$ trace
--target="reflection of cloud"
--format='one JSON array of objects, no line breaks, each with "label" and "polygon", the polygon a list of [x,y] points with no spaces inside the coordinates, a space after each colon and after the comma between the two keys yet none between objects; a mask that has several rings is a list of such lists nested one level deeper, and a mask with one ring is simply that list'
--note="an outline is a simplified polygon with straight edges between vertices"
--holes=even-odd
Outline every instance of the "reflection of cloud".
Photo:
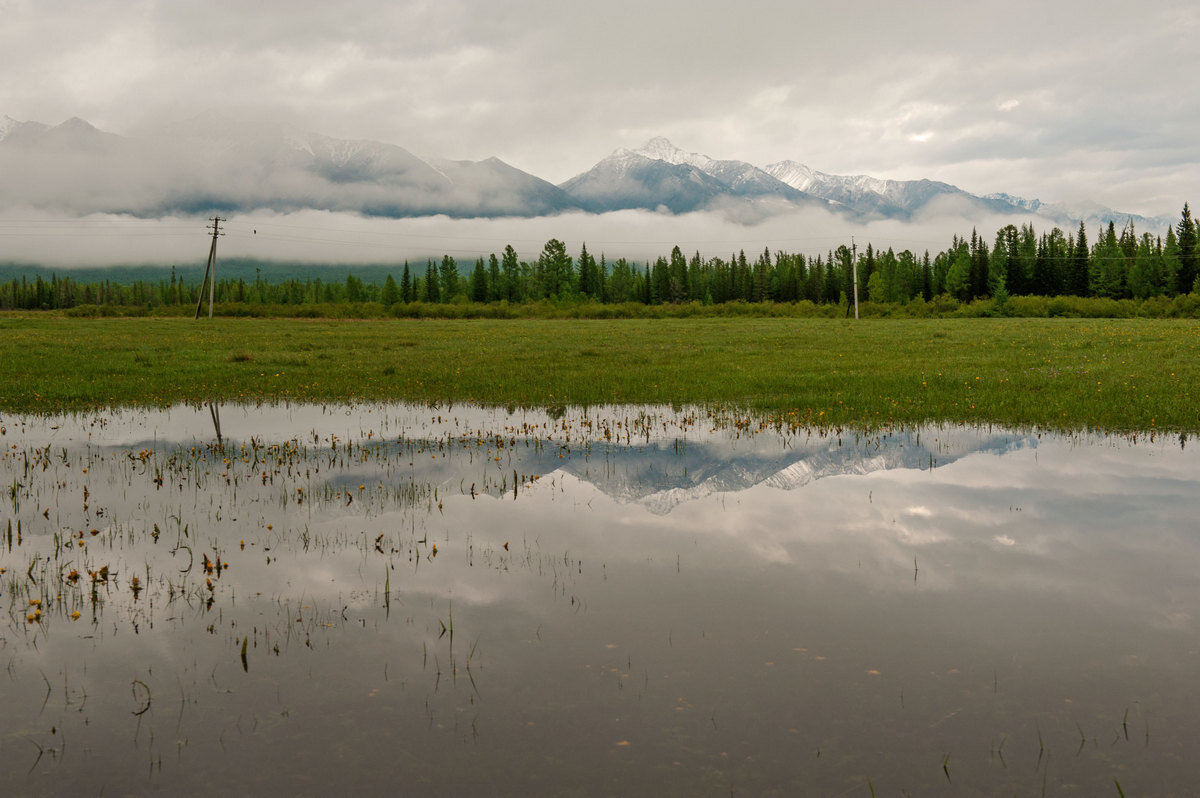
[{"label": "reflection of cloud", "polygon": [[939,529],[925,529],[919,530],[895,524],[894,529],[895,538],[903,544],[921,547],[925,547],[950,540],[952,536]]},{"label": "reflection of cloud", "polygon": [[[340,446],[379,446],[374,457],[322,469],[311,478],[283,477],[269,487],[245,472],[236,504],[223,479],[196,475],[197,489],[238,510],[224,533],[247,539],[247,549],[232,551],[233,570],[222,581],[281,597],[297,589],[356,608],[378,602],[373,586],[388,562],[397,565],[391,578],[411,595],[449,593],[468,605],[494,605],[514,597],[503,574],[521,568],[546,580],[520,586],[522,600],[530,599],[549,582],[571,591],[590,568],[649,562],[681,563],[691,570],[756,573],[765,568],[790,568],[796,576],[840,578],[884,590],[1011,592],[1054,598],[1092,595],[1097,584],[1120,586],[1095,598],[1139,609],[1165,626],[1192,623],[1187,603],[1200,599],[1200,548],[1189,537],[1199,453],[1160,443],[1131,445],[1100,438],[1041,436],[1035,448],[1025,448],[1026,435],[942,427],[919,430],[921,443],[938,453],[939,467],[922,471],[886,454],[917,449],[906,434],[838,446],[815,439],[814,454],[838,453],[837,470],[792,491],[768,479],[695,495],[664,514],[612,492],[588,475],[553,465],[517,498],[469,494],[465,484],[488,490],[495,463],[455,447],[427,464],[399,454],[396,437],[444,440],[526,425],[544,440],[562,423],[535,412],[466,408],[395,407],[226,408],[225,423],[239,452],[238,429],[251,430],[262,443],[304,439],[301,457],[322,459],[336,434]],[[211,438],[204,412],[181,408],[65,418],[8,417],[7,428],[27,443],[112,454],[110,447],[132,451],[102,460],[90,470],[94,505],[117,513],[104,519],[119,529],[123,515],[147,516],[140,503],[161,501],[148,470],[131,486],[125,476],[104,480],[104,468],[123,469],[135,451],[157,436],[157,459],[169,457],[172,437],[185,445]],[[668,410],[644,409],[661,438],[648,445],[609,448],[592,462],[653,487],[673,473],[753,473],[757,464],[778,475],[780,455],[804,446],[766,433],[740,439],[702,425],[688,427],[680,448],[667,444],[680,431]],[[405,485],[441,489],[436,502],[405,499]],[[588,410],[590,422],[636,415],[639,408]],[[58,524],[86,529],[77,509],[65,508]],[[299,487],[312,498],[302,506],[279,500]],[[339,490],[367,484],[352,504],[342,502]],[[439,545],[438,557],[414,546],[417,539]],[[216,453],[194,461],[206,473]],[[123,486],[120,495],[106,496],[107,484]],[[226,468],[253,471],[236,459]],[[382,533],[386,555],[372,543]]]}]

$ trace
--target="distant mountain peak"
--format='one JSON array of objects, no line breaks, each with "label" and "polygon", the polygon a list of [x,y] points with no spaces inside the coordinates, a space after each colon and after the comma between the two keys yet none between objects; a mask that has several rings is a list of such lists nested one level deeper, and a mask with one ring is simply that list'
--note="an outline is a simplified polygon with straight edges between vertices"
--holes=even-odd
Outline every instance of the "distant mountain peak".
[{"label": "distant mountain peak", "polygon": [[656,136],[648,140],[644,145],[633,152],[644,157],[677,165],[683,165],[692,166],[705,171],[713,163],[713,159],[703,154],[687,152],[677,147],[664,136]]},{"label": "distant mountain peak", "polygon": [[71,131],[83,131],[90,132],[94,131],[99,132],[98,128],[80,117],[73,116],[56,126],[56,129]]}]

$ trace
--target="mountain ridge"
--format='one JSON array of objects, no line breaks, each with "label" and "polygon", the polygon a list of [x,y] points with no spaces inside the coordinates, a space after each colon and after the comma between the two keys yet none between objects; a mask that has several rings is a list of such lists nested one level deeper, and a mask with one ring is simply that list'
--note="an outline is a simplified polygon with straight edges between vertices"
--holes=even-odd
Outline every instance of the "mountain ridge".
[{"label": "mountain ridge", "polygon": [[[569,212],[603,213],[634,209],[673,214],[714,211],[751,222],[792,209],[821,209],[860,223],[878,220],[914,221],[949,200],[961,215],[1034,215],[1064,226],[1133,222],[1143,229],[1170,226],[1171,219],[1119,212],[1096,204],[1049,203],[998,192],[977,196],[947,183],[925,179],[893,180],[864,175],[832,175],[790,159],[760,166],[686,151],[657,135],[637,149],[618,149],[586,171],[556,185],[492,156],[477,162],[416,155],[397,145],[363,139],[339,139],[268,121],[246,122],[213,112],[162,125],[139,137],[111,134],[75,116],[55,126],[0,116],[0,166],[7,178],[0,187],[0,205],[80,213],[109,212],[151,217],[183,212],[289,211],[307,208],[395,218],[441,215],[457,218],[540,217]],[[61,173],[69,162],[73,178],[65,186]]]}]

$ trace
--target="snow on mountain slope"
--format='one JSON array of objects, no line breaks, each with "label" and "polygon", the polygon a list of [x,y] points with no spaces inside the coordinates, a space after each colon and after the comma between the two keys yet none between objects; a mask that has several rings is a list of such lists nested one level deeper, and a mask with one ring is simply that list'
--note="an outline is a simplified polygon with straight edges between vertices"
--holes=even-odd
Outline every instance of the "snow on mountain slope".
[{"label": "snow on mountain slope", "polygon": [[621,149],[596,164],[593,168],[562,183],[559,187],[587,210],[601,212],[630,209],[666,210],[673,213],[685,213],[703,209],[727,192],[726,185],[690,164],[676,163],[648,157],[635,151]]},{"label": "snow on mountain slope", "polygon": [[732,204],[745,208],[762,207],[760,200],[782,201],[795,205],[811,204],[813,198],[781,182],[757,167],[741,161],[713,159],[705,155],[683,151],[663,137],[654,137],[637,150],[619,149],[590,169],[559,186],[587,209],[599,212],[630,208],[665,209],[675,213],[684,213],[719,206],[729,209]]},{"label": "snow on mountain slope", "polygon": [[664,161],[668,163],[693,166],[702,171],[707,171],[709,167],[714,161],[707,156],[697,153],[688,153],[677,147],[664,137],[658,136],[650,139],[643,146],[631,152],[650,159]]},{"label": "snow on mountain slope", "polygon": [[809,199],[803,189],[795,189],[758,167],[746,162],[734,160],[720,160],[698,153],[687,152],[677,147],[664,137],[654,137],[634,152],[645,157],[675,164],[691,166],[717,179],[724,184],[736,195],[749,196],[778,196],[793,202],[801,203]]},{"label": "snow on mountain slope", "polygon": [[[959,214],[1037,216],[1069,228],[1083,221],[1092,228],[1131,221],[1142,231],[1163,230],[1175,220],[1120,213],[1093,203],[1045,203],[1001,193],[978,196],[938,181],[881,179],[867,175],[840,176],[821,172],[796,161],[782,161],[765,167],[686,151],[658,136],[637,149],[620,149],[558,187],[494,159],[476,162],[423,159],[395,144],[328,137],[267,119],[236,119],[213,111],[189,119],[159,126],[136,137],[112,135],[76,117],[55,126],[0,117],[0,205],[20,205],[76,213],[113,212],[152,216],[168,213],[311,208],[398,217],[444,214],[452,216],[539,216],[576,208],[599,213],[634,208],[676,214],[707,210],[747,224],[798,207],[821,207],[858,220],[889,219],[908,221],[949,197]],[[67,163],[72,179],[69,192],[61,179]]]}]

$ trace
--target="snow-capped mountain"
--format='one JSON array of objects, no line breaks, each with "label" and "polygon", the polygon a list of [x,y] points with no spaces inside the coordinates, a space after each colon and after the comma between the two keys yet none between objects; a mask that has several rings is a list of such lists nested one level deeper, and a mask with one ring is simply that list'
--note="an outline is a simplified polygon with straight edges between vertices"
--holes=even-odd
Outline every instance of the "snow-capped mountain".
[{"label": "snow-capped mountain", "polygon": [[559,187],[587,210],[598,213],[628,209],[666,210],[672,213],[685,213],[705,209],[727,193],[727,186],[691,164],[672,163],[623,148],[596,164],[593,168],[562,183]]},{"label": "snow-capped mountain", "polygon": [[902,181],[862,175],[845,176],[823,173],[791,159],[761,167],[743,161],[715,159],[707,155],[681,150],[664,137],[654,137],[635,150],[621,149],[559,186],[588,210],[599,212],[631,208],[684,212],[752,206],[768,212],[779,207],[821,207],[860,221],[887,219],[911,222],[924,212],[941,213],[951,209],[959,215],[1037,215],[1069,228],[1083,221],[1094,229],[1114,222],[1121,226],[1130,221],[1142,229],[1160,229],[1173,223],[1171,219],[1124,214],[1099,205],[1048,204],[1004,194],[975,195],[946,183],[925,179]]},{"label": "snow-capped mountain", "polygon": [[1146,232],[1165,229],[1174,225],[1178,218],[1164,216],[1148,217],[1136,214],[1121,213],[1098,203],[1045,203],[1038,199],[1028,199],[1003,193],[986,194],[985,199],[1010,205],[1018,209],[1050,220],[1069,229],[1076,226],[1082,221],[1090,229],[1099,231],[1111,222],[1119,229],[1131,222],[1138,231]]},{"label": "snow-capped mountain", "polygon": [[1122,213],[1095,203],[1083,205],[1048,204],[1036,199],[1030,200],[1004,193],[975,195],[946,183],[928,180],[901,181],[875,178],[865,175],[845,176],[829,174],[812,169],[804,164],[789,160],[767,165],[764,171],[792,187],[836,204],[861,217],[909,220],[939,198],[956,201],[962,209],[994,214],[1033,214],[1070,228],[1082,221],[1094,229],[1105,226],[1111,221],[1122,227],[1129,220],[1142,229],[1160,229],[1172,224],[1172,219],[1164,217],[1148,217]]},{"label": "snow-capped mountain", "polygon": [[701,154],[685,152],[663,137],[654,137],[636,151],[640,155],[673,163],[690,165],[717,179],[735,193],[744,196],[776,196],[797,203],[804,203],[811,200],[804,189],[790,186],[763,170],[746,162],[731,160],[717,160]]},{"label": "snow-capped mountain", "polygon": [[763,166],[686,151],[657,136],[638,149],[619,149],[586,171],[557,186],[493,158],[475,162],[421,157],[391,143],[333,138],[268,121],[250,122],[209,112],[181,122],[166,124],[139,137],[114,136],[76,117],[54,126],[0,116],[0,206],[82,214],[103,212],[152,217],[166,214],[315,209],[388,217],[447,215],[453,217],[537,217],[578,209],[597,213],[638,208],[673,214],[715,210],[736,221],[754,221],[799,207],[823,209],[861,222],[879,219],[914,220],[924,213],[1037,215],[1069,229],[1082,221],[1092,228],[1132,221],[1140,230],[1162,230],[1174,220],[1125,214],[1093,204],[1049,204],[1000,193],[976,196],[949,184],[928,180],[901,181],[823,173],[793,160]]},{"label": "snow-capped mountain", "polygon": [[947,196],[968,199],[979,199],[949,184],[926,180],[900,181],[874,178],[866,175],[842,176],[826,174],[794,161],[784,161],[766,166],[764,171],[795,189],[826,199],[861,215],[889,218],[909,218],[936,197]]},{"label": "snow-capped mountain", "polygon": [[683,151],[663,137],[655,137],[636,150],[620,149],[588,171],[566,181],[559,186],[586,208],[597,212],[636,208],[682,213],[724,205],[774,199],[797,205],[813,204],[813,199],[752,165],[741,161],[717,160],[701,154]]}]

